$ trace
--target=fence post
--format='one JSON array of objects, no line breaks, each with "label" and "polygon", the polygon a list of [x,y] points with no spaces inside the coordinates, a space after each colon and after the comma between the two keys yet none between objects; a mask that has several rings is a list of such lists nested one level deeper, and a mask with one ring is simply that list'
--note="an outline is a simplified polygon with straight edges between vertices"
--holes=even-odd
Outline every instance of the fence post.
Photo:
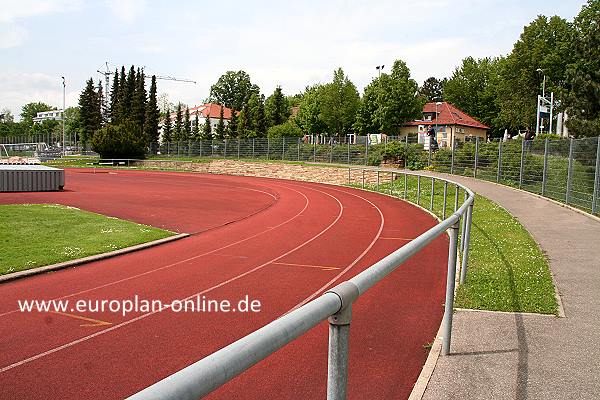
[{"label": "fence post", "polygon": [[333,162],[333,149],[334,145],[333,140],[333,136],[330,140],[330,164],[334,163]]},{"label": "fence post", "polygon": [[270,140],[267,136],[267,160],[270,160]]},{"label": "fence post", "polygon": [[252,157],[254,160],[255,156],[255,138],[252,138]]},{"label": "fence post", "polygon": [[[408,134],[406,134],[405,139],[405,156],[404,165],[404,169],[407,169],[408,159]],[[406,175],[405,176],[406,178]]]},{"label": "fence post", "polygon": [[457,252],[458,221],[458,219],[454,225],[449,229],[450,243],[449,247],[448,264],[447,280],[444,317],[444,326],[442,348],[442,355],[446,357],[450,352],[452,324],[454,296],[456,270]]},{"label": "fence post", "polygon": [[456,138],[454,138],[452,142],[451,161],[450,174],[453,174],[454,172],[454,162],[455,156],[456,142]]},{"label": "fence post", "polygon": [[214,155],[214,139],[211,139],[211,157],[215,156]]},{"label": "fence post", "polygon": [[317,138],[313,137],[313,162],[316,162],[316,139]]},{"label": "fence post", "polygon": [[227,158],[227,139],[224,139],[224,158]]},{"label": "fence post", "polygon": [[522,140],[521,157],[520,164],[519,183],[519,189],[521,189],[523,180],[524,164],[525,148],[525,144],[526,140]]},{"label": "fence post", "polygon": [[347,154],[347,160],[349,166],[350,164],[350,141],[348,138]]},{"label": "fence post", "polygon": [[568,166],[567,185],[565,199],[565,204],[569,204],[571,188],[572,186],[572,180],[573,158],[573,149],[574,139],[572,138],[570,139],[569,156]]},{"label": "fence post", "polygon": [[544,148],[544,152],[543,171],[542,182],[541,195],[544,196],[546,191],[547,179],[548,158],[549,148],[549,140],[547,137],[545,140]]},{"label": "fence post", "polygon": [[468,261],[468,257],[470,240],[470,236],[472,224],[472,216],[474,204],[474,200],[470,205],[466,211],[466,215],[465,216],[466,220],[465,229],[466,227],[465,240],[465,244],[463,247],[462,262],[462,266],[460,276],[460,284],[464,284],[466,278]]},{"label": "fence post", "polygon": [[282,139],[282,160],[285,160],[285,135]]},{"label": "fence post", "polygon": [[369,139],[368,135],[366,136],[365,137],[365,165],[368,165],[368,145]]},{"label": "fence post", "polygon": [[297,140],[297,160],[299,163],[300,159],[300,146],[301,140],[299,137]]},{"label": "fence post", "polygon": [[390,195],[393,195],[394,177],[394,172],[391,172],[390,185]]},{"label": "fence post", "polygon": [[475,144],[475,149],[474,166],[473,177],[476,178],[477,176],[478,159],[479,143],[479,137],[476,137]]},{"label": "fence post", "polygon": [[598,195],[600,182],[599,183],[600,177],[600,135],[597,139],[597,151],[596,155],[595,174],[594,188],[593,192],[592,207],[592,212],[593,214],[597,212]]},{"label": "fence post", "polygon": [[502,170],[502,159],[503,143],[503,139],[501,139],[499,143],[498,158],[497,175],[496,182],[499,183],[500,181]]},{"label": "fence post", "polygon": [[237,142],[237,157],[239,161],[240,158],[240,140],[238,137]]},{"label": "fence post", "polygon": [[351,310],[353,301],[357,298],[359,293],[357,287],[348,281],[329,291],[339,296],[342,305],[340,310],[329,318],[328,368],[327,391],[327,400],[346,400],[347,396],[348,368],[349,348],[349,337],[352,314]]},{"label": "fence post", "polygon": [[200,139],[200,144],[199,157],[202,157],[203,143],[202,139],[201,141]]}]

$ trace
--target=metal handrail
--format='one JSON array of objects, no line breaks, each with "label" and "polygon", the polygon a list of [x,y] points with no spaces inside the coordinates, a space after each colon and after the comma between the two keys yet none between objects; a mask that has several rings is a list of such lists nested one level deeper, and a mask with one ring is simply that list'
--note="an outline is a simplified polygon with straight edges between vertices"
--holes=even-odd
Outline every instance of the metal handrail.
[{"label": "metal handrail", "polygon": [[[345,399],[347,392],[348,362],[348,346],[352,304],[356,299],[447,230],[450,238],[447,281],[442,350],[443,355],[449,354],[450,347],[456,271],[458,232],[460,219],[465,216],[465,240],[461,276],[466,273],[466,261],[474,198],[474,193],[462,184],[449,180],[401,170],[387,171],[399,175],[413,175],[438,180],[455,186],[454,213],[416,238],[350,279],[336,286],[317,298],[294,310],[246,336],[131,396],[131,400],[199,399],[213,391],[325,320],[329,320],[329,346],[327,398],[333,400]],[[458,208],[458,193],[460,188],[465,192],[465,200]],[[446,202],[447,190],[444,190],[444,206]],[[374,171],[371,169],[362,169],[362,171]]]}]

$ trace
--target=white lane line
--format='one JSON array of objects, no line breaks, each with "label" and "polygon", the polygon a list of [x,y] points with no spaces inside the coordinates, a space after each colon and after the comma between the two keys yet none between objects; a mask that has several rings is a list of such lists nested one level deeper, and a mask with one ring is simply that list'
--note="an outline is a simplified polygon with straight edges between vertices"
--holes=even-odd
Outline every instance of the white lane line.
[{"label": "white lane line", "polygon": [[[76,296],[131,280],[159,271],[179,265],[222,250],[249,240],[275,229],[294,220],[302,214],[309,206],[309,200],[304,194],[294,189],[290,188],[289,189],[303,196],[305,200],[305,205],[297,214],[279,224],[257,233],[248,237],[210,251],[182,260],[157,268],[150,270],[118,280],[94,287],[48,300],[49,301],[60,300]],[[19,308],[0,314],[1,317],[19,312]]]},{"label": "white lane line", "polygon": [[[254,268],[202,291],[191,295],[179,301],[184,302],[207,293],[215,289],[219,288],[261,269],[270,264],[287,256],[315,240],[326,232],[336,224],[343,214],[344,208],[341,202],[334,196],[328,193],[312,188],[308,189],[320,192],[336,200],[340,208],[337,218],[324,229],[313,237],[283,254]],[[96,337],[102,335],[146,318],[163,310],[156,310],[151,312],[147,313],[97,332],[43,352],[11,364],[0,369],[0,373],[4,372],[68,348]],[[308,200],[306,196],[302,195]]]}]

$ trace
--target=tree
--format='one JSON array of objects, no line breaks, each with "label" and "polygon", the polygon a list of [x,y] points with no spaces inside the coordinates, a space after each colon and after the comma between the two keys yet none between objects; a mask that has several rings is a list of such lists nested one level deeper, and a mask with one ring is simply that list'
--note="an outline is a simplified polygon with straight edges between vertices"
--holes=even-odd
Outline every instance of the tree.
[{"label": "tree", "polygon": [[311,135],[324,132],[326,127],[321,115],[323,86],[318,84],[311,87],[306,88],[302,96],[302,100],[300,101],[298,113],[296,118],[296,122],[305,133]]},{"label": "tree", "polygon": [[33,120],[37,115],[38,112],[51,111],[52,107],[44,103],[40,102],[34,102],[26,104],[22,107],[20,116],[21,118],[21,123],[29,130],[33,125]]},{"label": "tree", "polygon": [[217,126],[215,130],[215,139],[222,140],[224,139],[225,135],[224,114],[224,110],[222,105],[220,108],[219,120]]},{"label": "tree", "polygon": [[410,71],[405,62],[401,60],[396,60],[392,68],[390,75],[386,74],[382,74],[380,78],[380,89],[378,92],[378,106],[375,116],[376,120],[380,125],[380,131],[389,134],[395,134],[403,124],[422,115],[423,106],[425,101],[422,97],[418,95],[418,85],[414,79],[410,78]]},{"label": "tree", "polygon": [[498,88],[498,104],[499,108],[498,125],[515,130],[521,128],[534,129],[536,122],[536,103],[537,95],[541,93],[541,87],[544,75],[546,75],[546,92],[562,93],[564,89],[566,80],[566,61],[572,58],[572,28],[568,22],[561,18],[556,16],[549,18],[545,16],[539,16],[529,25],[525,27],[519,39],[515,44],[512,51],[502,64],[500,81]]},{"label": "tree", "polygon": [[360,99],[359,94],[355,86],[344,73],[342,69],[340,68],[334,72],[333,82],[325,84],[321,93],[322,98],[321,105],[321,117],[331,135],[344,135],[350,133],[358,111]]},{"label": "tree", "polygon": [[80,136],[81,134],[81,128],[80,107],[68,107],[65,111],[65,131],[67,135],[73,135],[76,141]]},{"label": "tree", "polygon": [[163,128],[163,133],[161,142],[164,144],[165,143],[170,143],[172,140],[172,130],[171,117],[171,113],[169,107],[167,106]]},{"label": "tree", "polygon": [[204,140],[208,140],[212,139],[212,130],[210,118],[210,112],[208,112],[205,118],[205,121],[203,127],[202,139]]},{"label": "tree", "polygon": [[265,110],[269,126],[278,125],[283,124],[289,118],[290,114],[289,106],[287,98],[283,95],[281,87],[278,85],[273,94],[266,99],[265,104]]},{"label": "tree", "polygon": [[375,133],[379,133],[380,131],[381,124],[377,116],[379,105],[378,101],[379,97],[379,92],[381,89],[381,85],[379,79],[375,79],[370,84],[365,87],[363,95],[354,125],[354,130],[360,135],[364,136]]},{"label": "tree", "polygon": [[292,137],[303,137],[303,132],[293,120],[289,120],[281,124],[272,126],[268,129],[267,134],[269,138]]},{"label": "tree", "polygon": [[248,137],[249,133],[248,134],[249,130],[248,127],[250,124],[248,113],[248,106],[246,103],[242,108],[238,117],[237,133],[239,138],[244,138]]},{"label": "tree", "polygon": [[143,71],[138,68],[135,76],[134,85],[134,91],[132,100],[131,115],[131,120],[139,126],[143,128],[145,123],[146,106],[147,100],[147,95],[145,87],[145,76]]},{"label": "tree", "polygon": [[86,86],[80,95],[79,100],[81,131],[80,129],[81,134],[80,139],[84,144],[91,140],[95,131],[101,128],[101,116],[100,103],[98,94],[94,88],[94,84],[91,77],[86,83]]},{"label": "tree", "polygon": [[193,141],[197,141],[201,139],[200,136],[199,118],[198,114],[200,113],[197,111],[195,113],[194,125],[192,131],[192,139]]},{"label": "tree", "polygon": [[191,138],[191,125],[189,109],[187,106],[185,109],[183,126],[182,133],[182,140],[185,141],[189,141]]},{"label": "tree", "polygon": [[243,105],[250,97],[252,93],[258,93],[259,91],[258,87],[251,83],[250,76],[244,71],[228,71],[221,76],[215,84],[211,86],[210,97],[211,101],[232,109],[241,110]]},{"label": "tree", "polygon": [[150,90],[148,101],[146,105],[145,116],[144,131],[147,143],[149,144],[154,143],[158,143],[159,139],[159,121],[160,115],[157,103],[157,97],[156,76],[152,75]]},{"label": "tree", "polygon": [[229,123],[227,126],[228,135],[233,138],[238,137],[238,117],[236,111],[232,109],[231,112],[231,118]]},{"label": "tree", "polygon": [[445,80],[439,80],[435,77],[431,77],[426,79],[423,84],[419,90],[420,94],[425,97],[428,102],[439,102],[443,101],[444,86]]},{"label": "tree", "polygon": [[503,60],[498,58],[489,58],[475,59],[471,57],[467,57],[462,62],[461,66],[456,68],[451,78],[446,82],[444,95],[446,100],[468,114],[476,118],[492,128],[492,136],[500,136],[503,130],[503,125],[498,123],[498,115],[500,111],[497,100],[498,96],[498,87],[500,80],[501,67]]},{"label": "tree", "polygon": [[174,123],[173,139],[177,142],[182,140],[182,133],[183,135],[182,126],[183,122],[182,121],[183,117],[182,112],[182,104],[178,103],[176,108],[175,125]]},{"label": "tree", "polygon": [[132,65],[130,68],[125,81],[125,87],[123,97],[123,109],[122,114],[124,119],[132,119],[133,109],[134,97],[136,85],[136,76],[135,67]]},{"label": "tree", "polygon": [[567,86],[571,88],[566,99],[568,116],[567,125],[571,133],[576,137],[587,136],[597,136],[600,131],[600,31],[598,27],[600,23],[600,0],[588,0],[574,21],[574,37],[571,48],[573,62],[568,66],[567,75]]}]

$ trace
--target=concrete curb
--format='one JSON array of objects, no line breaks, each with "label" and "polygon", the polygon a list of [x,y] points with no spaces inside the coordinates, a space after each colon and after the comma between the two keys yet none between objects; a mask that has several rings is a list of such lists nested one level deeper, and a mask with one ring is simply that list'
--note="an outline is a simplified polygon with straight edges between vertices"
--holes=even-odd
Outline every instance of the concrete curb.
[{"label": "concrete curb", "polygon": [[0,276],[0,284],[6,282],[27,277],[30,276],[58,270],[81,265],[137,251],[174,241],[190,236],[188,233],[184,233],[144,243],[105,253],[98,254],[82,258],[26,270],[16,272]]}]

